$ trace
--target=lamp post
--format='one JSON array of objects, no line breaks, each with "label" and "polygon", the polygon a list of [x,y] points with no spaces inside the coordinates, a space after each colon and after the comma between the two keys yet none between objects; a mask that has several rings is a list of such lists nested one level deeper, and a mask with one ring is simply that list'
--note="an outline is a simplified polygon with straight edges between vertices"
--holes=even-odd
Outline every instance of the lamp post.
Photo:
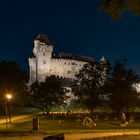
[{"label": "lamp post", "polygon": [[10,94],[6,94],[6,100],[7,98],[6,107],[6,123],[9,123],[7,122],[11,123],[11,101],[12,95]]}]

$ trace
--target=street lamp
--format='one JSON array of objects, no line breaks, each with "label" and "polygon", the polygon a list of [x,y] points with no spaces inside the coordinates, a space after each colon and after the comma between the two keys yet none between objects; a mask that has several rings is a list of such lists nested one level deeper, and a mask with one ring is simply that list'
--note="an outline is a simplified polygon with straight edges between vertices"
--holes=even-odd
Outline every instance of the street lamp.
[{"label": "street lamp", "polygon": [[[6,123],[9,123],[7,122],[11,123],[11,101],[12,95],[10,94],[6,94],[6,100],[7,98],[6,107]],[[8,120],[9,120],[9,121],[8,122]]]},{"label": "street lamp", "polygon": [[12,95],[10,94],[6,94],[6,97],[9,101],[12,97]]}]

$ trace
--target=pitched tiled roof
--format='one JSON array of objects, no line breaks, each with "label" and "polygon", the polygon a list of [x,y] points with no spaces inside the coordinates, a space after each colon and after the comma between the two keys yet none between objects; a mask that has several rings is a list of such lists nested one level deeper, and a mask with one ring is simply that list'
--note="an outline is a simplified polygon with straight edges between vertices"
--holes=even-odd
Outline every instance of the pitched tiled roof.
[{"label": "pitched tiled roof", "polygon": [[84,56],[76,55],[68,53],[61,52],[59,56],[60,56],[60,58],[68,59],[72,59],[80,61],[89,62],[94,62],[95,60],[91,57]]},{"label": "pitched tiled roof", "polygon": [[45,43],[47,45],[53,45],[49,40],[47,36],[43,34],[39,34],[35,39],[35,40],[39,40],[41,42]]}]

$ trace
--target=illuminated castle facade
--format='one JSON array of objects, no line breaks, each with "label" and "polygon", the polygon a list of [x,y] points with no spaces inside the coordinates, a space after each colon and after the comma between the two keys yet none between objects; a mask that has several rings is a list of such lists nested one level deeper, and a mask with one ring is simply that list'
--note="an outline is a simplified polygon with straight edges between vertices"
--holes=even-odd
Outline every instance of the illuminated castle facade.
[{"label": "illuminated castle facade", "polygon": [[[39,34],[34,41],[34,46],[33,51],[34,57],[30,58],[29,59],[30,77],[30,83],[32,83],[36,81],[40,81],[38,82],[44,81],[46,76],[55,75],[63,78],[67,78],[74,79],[75,77],[75,76],[83,66],[85,64],[89,62],[94,62],[94,59],[91,57],[79,56],[71,54],[65,53],[60,53],[59,58],[56,58],[52,56],[53,52],[53,46],[48,39],[49,38],[45,35]],[[103,56],[101,59],[102,62],[106,61]]]}]

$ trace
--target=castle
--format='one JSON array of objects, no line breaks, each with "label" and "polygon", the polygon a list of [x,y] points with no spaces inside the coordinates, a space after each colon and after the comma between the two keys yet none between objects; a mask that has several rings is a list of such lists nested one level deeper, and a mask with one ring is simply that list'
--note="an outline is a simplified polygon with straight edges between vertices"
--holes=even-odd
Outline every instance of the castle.
[{"label": "castle", "polygon": [[[67,78],[74,79],[75,77],[75,76],[83,66],[85,64],[89,62],[94,62],[95,60],[91,57],[82,56],[78,55],[75,55],[67,53],[60,53],[59,57],[57,58],[52,56],[53,50],[53,45],[49,40],[47,36],[42,34],[40,34],[35,38],[33,51],[34,57],[30,58],[29,59],[30,77],[30,83],[32,83],[36,81],[40,81],[38,82],[44,81],[46,76],[55,75],[63,78]],[[104,62],[106,61],[104,57],[102,57],[100,61],[100,62]]]}]

